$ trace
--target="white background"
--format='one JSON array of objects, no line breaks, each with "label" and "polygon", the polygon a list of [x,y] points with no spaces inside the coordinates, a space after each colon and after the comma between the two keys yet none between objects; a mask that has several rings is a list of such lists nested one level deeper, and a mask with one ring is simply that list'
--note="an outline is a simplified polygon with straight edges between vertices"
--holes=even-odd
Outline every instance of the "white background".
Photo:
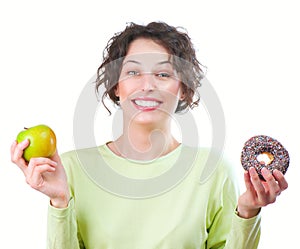
[{"label": "white background", "polygon": [[[244,142],[250,137],[257,134],[270,135],[279,140],[289,150],[291,161],[286,177],[289,182],[289,189],[278,198],[277,202],[263,209],[262,230],[260,249],[277,249],[298,244],[298,236],[294,225],[300,223],[297,202],[299,195],[299,129],[300,125],[298,117],[299,99],[297,88],[300,83],[299,71],[300,45],[299,30],[300,17],[297,1],[240,1],[236,0],[220,1],[181,1],[177,4],[173,1],[107,1],[56,1],[13,0],[0,3],[0,71],[0,103],[1,111],[0,134],[0,196],[1,248],[45,248],[48,198],[28,187],[20,170],[10,162],[9,148],[17,133],[24,127],[44,123],[49,125],[55,130],[58,140],[58,150],[62,152],[73,149],[73,115],[79,94],[87,82],[95,73],[101,61],[103,48],[108,40],[114,33],[122,30],[128,22],[132,21],[143,24],[153,21],[165,21],[174,26],[183,26],[188,30],[197,50],[199,60],[208,67],[207,77],[217,92],[225,112],[226,124],[226,156],[241,170],[240,179],[242,181],[242,169],[239,162],[240,152]],[[95,130],[98,135],[97,140],[104,143],[109,138],[111,131],[105,111],[102,122],[98,122]],[[210,131],[203,117],[203,123],[199,117],[199,130],[205,139]],[[195,113],[201,117],[204,110],[200,107]]]}]

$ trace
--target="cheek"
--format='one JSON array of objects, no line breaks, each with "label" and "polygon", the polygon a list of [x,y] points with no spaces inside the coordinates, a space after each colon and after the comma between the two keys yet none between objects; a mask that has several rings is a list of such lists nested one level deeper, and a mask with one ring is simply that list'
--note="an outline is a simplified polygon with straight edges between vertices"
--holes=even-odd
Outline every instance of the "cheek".
[{"label": "cheek", "polygon": [[117,88],[116,93],[120,99],[120,102],[122,102],[126,101],[127,97],[129,97],[135,90],[135,89],[132,84],[128,84],[128,82],[119,82]]},{"label": "cheek", "polygon": [[169,106],[166,108],[176,108],[181,97],[182,91],[181,85],[179,84],[173,84],[173,85],[164,90],[164,97],[166,101],[165,106]]},{"label": "cheek", "polygon": [[173,84],[167,89],[165,90],[167,91],[172,94],[172,95],[178,97],[179,99],[182,93],[182,87],[180,82],[175,82],[177,83]]}]

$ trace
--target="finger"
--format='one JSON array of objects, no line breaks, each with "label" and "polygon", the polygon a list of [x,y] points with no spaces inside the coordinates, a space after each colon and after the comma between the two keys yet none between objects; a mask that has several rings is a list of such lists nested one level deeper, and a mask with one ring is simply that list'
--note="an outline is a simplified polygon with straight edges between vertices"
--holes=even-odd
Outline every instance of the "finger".
[{"label": "finger", "polygon": [[25,149],[29,146],[30,142],[29,139],[26,139],[24,140],[19,143],[18,144],[18,148],[23,151]]},{"label": "finger", "polygon": [[19,143],[18,144],[15,140],[11,146],[11,161],[19,166],[23,172],[26,168],[27,164],[23,157],[22,158],[23,154],[25,148],[28,147],[29,143],[29,140],[25,140]]},{"label": "finger", "polygon": [[31,178],[33,175],[35,168],[43,165],[47,165],[52,168],[54,172],[56,169],[57,163],[54,161],[48,158],[43,158],[43,157],[41,158],[32,158],[29,162],[28,166],[25,173],[26,177],[27,178]]},{"label": "finger", "polygon": [[266,168],[263,168],[261,171],[261,172],[263,176],[266,181],[268,190],[268,194],[269,202],[271,202],[271,203],[275,201],[278,194],[279,195],[281,192],[281,190],[278,183],[276,181],[274,177],[270,171]]},{"label": "finger", "polygon": [[254,189],[255,189],[257,196],[259,202],[262,203],[266,203],[266,201],[265,188],[261,182],[261,181],[257,173],[255,168],[254,167],[250,167],[249,171],[250,175],[250,179]]},{"label": "finger", "polygon": [[55,161],[56,163],[57,161],[57,170],[61,170],[63,167],[60,156],[59,155],[57,149],[55,153],[51,158],[51,160]]},{"label": "finger", "polygon": [[29,140],[27,139],[25,140],[24,140],[21,142],[16,144],[13,156],[13,158],[17,160],[18,159],[22,157],[24,150],[28,147],[29,143]]},{"label": "finger", "polygon": [[[32,158],[29,162],[25,175],[26,175],[26,180],[28,184],[33,185],[31,184],[33,181],[34,189],[37,185],[38,178],[39,180],[42,178],[41,174],[46,171],[54,172],[56,169],[57,163],[54,161],[48,158],[40,157],[42,158]],[[30,180],[33,179],[35,180]]]},{"label": "finger", "polygon": [[248,190],[252,191],[254,189],[250,178],[250,174],[249,171],[245,171],[244,174],[244,180],[247,191]]},{"label": "finger", "polygon": [[43,175],[44,174],[47,172],[54,172],[55,170],[56,169],[47,164],[42,164],[44,165],[40,165],[33,167],[32,173],[29,178],[28,176],[26,179],[26,182],[33,188],[39,190],[43,187],[44,183],[45,183]]},{"label": "finger", "polygon": [[250,177],[250,173],[247,171],[245,171],[244,174],[244,180],[246,188],[246,189],[252,193],[252,195],[256,197],[256,192],[251,181]]},{"label": "finger", "polygon": [[16,159],[15,156],[15,151],[18,144],[16,140],[12,143],[12,144],[10,148],[11,160],[14,164],[16,160],[14,159]]},{"label": "finger", "polygon": [[279,186],[281,190],[284,190],[288,188],[288,183],[285,178],[282,172],[276,169],[273,172],[274,177],[278,183]]},{"label": "finger", "polygon": [[57,150],[56,150],[54,154],[51,158],[53,161],[60,162],[60,157]]},{"label": "finger", "polygon": [[33,166],[37,166],[45,164],[47,164],[52,167],[55,168],[57,166],[57,162],[53,160],[52,160],[49,158],[44,157],[41,157],[37,158],[32,158],[29,162],[28,168],[29,167],[33,165]]},{"label": "finger", "polygon": [[10,148],[11,155],[13,155],[16,147],[18,143],[17,143],[16,139],[15,142],[14,140]]}]

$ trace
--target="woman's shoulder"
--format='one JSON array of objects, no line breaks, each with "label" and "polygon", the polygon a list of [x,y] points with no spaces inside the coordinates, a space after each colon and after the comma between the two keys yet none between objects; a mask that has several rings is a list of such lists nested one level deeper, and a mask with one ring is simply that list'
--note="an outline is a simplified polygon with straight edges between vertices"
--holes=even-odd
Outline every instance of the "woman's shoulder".
[{"label": "woman's shoulder", "polygon": [[91,164],[89,163],[94,162],[99,155],[100,150],[101,146],[97,146],[99,147],[95,147],[83,148],[75,149],[64,152],[60,155],[61,160],[65,168],[71,168],[69,167],[75,168],[76,166],[80,166],[83,164],[81,163],[86,163]]},{"label": "woman's shoulder", "polygon": [[91,147],[87,148],[83,148],[70,150],[62,153],[60,156],[63,159],[74,159],[78,158],[78,156],[86,155],[90,156],[97,153],[99,151],[99,147]]}]

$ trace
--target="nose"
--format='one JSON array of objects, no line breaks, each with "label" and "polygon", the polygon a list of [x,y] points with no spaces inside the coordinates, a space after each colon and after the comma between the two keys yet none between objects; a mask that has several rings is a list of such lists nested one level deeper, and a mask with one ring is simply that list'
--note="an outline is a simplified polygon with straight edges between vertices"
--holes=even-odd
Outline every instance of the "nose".
[{"label": "nose", "polygon": [[155,79],[153,73],[149,72],[144,72],[146,73],[143,73],[141,78],[142,90],[145,91],[151,91],[155,89],[156,88],[156,84]]}]

